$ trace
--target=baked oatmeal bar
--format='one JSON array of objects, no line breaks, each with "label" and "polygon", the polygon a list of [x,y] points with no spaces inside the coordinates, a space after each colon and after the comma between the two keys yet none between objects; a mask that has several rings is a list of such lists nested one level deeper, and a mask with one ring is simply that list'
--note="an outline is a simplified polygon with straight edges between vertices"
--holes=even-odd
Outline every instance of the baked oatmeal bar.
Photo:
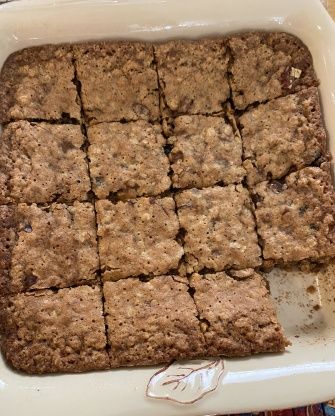
[{"label": "baked oatmeal bar", "polygon": [[161,105],[164,116],[173,116],[185,114],[210,114],[222,111],[224,105],[228,99],[230,94],[228,79],[228,60],[227,43],[225,39],[203,39],[194,41],[188,40],[176,40],[156,45],[154,47],[157,64],[161,96]]},{"label": "baked oatmeal bar", "polygon": [[0,263],[1,267],[0,280],[0,294],[21,292],[33,289],[60,288],[94,281],[96,277],[96,272],[99,266],[96,241],[95,218],[93,206],[89,203],[83,203],[75,202],[73,206],[68,206],[61,204],[54,204],[43,208],[33,205],[20,204],[16,206],[0,206],[0,224],[1,228],[0,245]]},{"label": "baked oatmeal bar", "polygon": [[240,185],[230,185],[226,187],[214,187],[201,190],[197,189],[186,190],[175,195],[180,225],[185,234],[184,239],[184,247],[187,272],[199,271],[205,268],[218,271],[228,268],[239,269],[258,266],[261,262],[260,258],[261,252],[257,242],[254,218],[251,209],[251,201],[247,190]]},{"label": "baked oatmeal bar", "polygon": [[322,168],[314,167],[308,167],[287,176],[284,181],[264,182],[258,184],[254,190],[254,198],[256,202],[256,211],[257,227],[263,247],[263,259],[282,263],[299,261],[307,259],[314,261],[319,261],[335,255],[335,196],[328,164],[324,164]]},{"label": "baked oatmeal bar", "polygon": [[236,356],[246,356],[251,354],[269,352],[279,352],[284,351],[287,342],[276,316],[275,308],[267,290],[266,283],[263,278],[252,270],[251,270],[242,277],[231,277],[223,272],[201,276],[197,274],[191,276],[191,285],[194,290],[193,296],[201,319],[207,323],[202,325],[206,342],[207,356],[213,356],[222,355],[231,357]]},{"label": "baked oatmeal bar", "polygon": [[86,119],[91,124],[114,121],[132,121],[140,119],[154,121],[159,118],[159,100],[157,75],[154,65],[153,47],[149,43],[131,42],[97,42],[74,45],[77,73],[81,86],[81,96]]},{"label": "baked oatmeal bar", "polygon": [[244,113],[240,118],[240,123],[245,159],[244,165],[247,170],[247,179],[249,186],[264,180],[280,179],[291,171],[300,169],[313,163],[321,162],[327,159],[326,142],[326,134],[323,124],[317,88],[312,87],[294,94],[273,100]]},{"label": "baked oatmeal bar", "polygon": [[115,280],[129,276],[148,275],[158,275],[167,273],[169,270],[177,268],[184,251],[176,240],[179,229],[179,225],[175,210],[175,203],[171,197],[159,198],[140,198],[123,202],[113,203],[106,200],[97,201],[96,206],[98,223],[99,251],[104,280]]},{"label": "baked oatmeal bar", "polygon": [[24,121],[10,123],[6,126],[0,139],[0,205],[12,202],[40,203],[59,202],[69,202],[77,200],[86,200],[90,185],[85,152],[81,148],[84,143],[84,138],[81,132],[80,126],[68,124],[62,125],[43,123],[35,123]]},{"label": "baked oatmeal bar", "polygon": [[115,282],[105,282],[104,291],[106,318],[108,329],[108,340],[110,361],[111,367],[142,365],[151,365],[169,362],[176,359],[191,358],[205,355],[204,344],[204,338],[201,332],[196,309],[193,301],[188,292],[188,286],[171,276],[161,276],[146,282],[133,278],[126,279]]},{"label": "baked oatmeal bar", "polygon": [[299,91],[307,87],[314,86],[318,84],[314,71],[311,54],[305,45],[297,38],[287,33],[275,32],[249,32],[229,37],[228,45],[232,54],[230,68],[230,82],[234,104],[237,109],[243,109],[251,104],[265,101]]},{"label": "baked oatmeal bar", "polygon": [[100,287],[93,288],[85,286],[74,288],[62,289],[55,293],[49,290],[12,296],[7,301],[3,301],[3,306],[0,310],[0,325],[2,334],[1,343],[2,351],[10,364],[16,369],[32,374],[37,374],[59,372],[79,372],[93,370],[109,369],[108,356],[106,350],[106,340]]},{"label": "baked oatmeal bar", "polygon": [[73,56],[70,45],[45,45],[38,47],[27,48],[10,55],[2,68],[0,76],[0,123],[6,123],[14,120],[29,119],[60,120],[65,118],[80,119],[80,109],[77,94],[77,90],[74,82],[75,74],[74,67],[72,62]]},{"label": "baked oatmeal bar", "polygon": [[242,166],[242,149],[241,138],[223,118],[219,117],[201,116],[198,115],[194,116],[183,116],[177,117],[174,121],[174,126],[172,136],[167,141],[171,146],[171,151],[169,155],[172,171],[172,180],[174,188],[190,188],[195,187],[199,188],[211,186],[220,182],[224,184],[240,183],[244,176],[245,172]]},{"label": "baked oatmeal bar", "polygon": [[122,123],[102,123],[88,128],[88,136],[90,144],[88,151],[90,163],[90,172],[92,179],[93,189],[97,197],[101,199],[106,198],[111,194],[123,199],[146,195],[151,196],[162,193],[170,187],[169,168],[169,161],[164,152],[165,140],[161,133],[161,128],[141,120],[136,122]]}]

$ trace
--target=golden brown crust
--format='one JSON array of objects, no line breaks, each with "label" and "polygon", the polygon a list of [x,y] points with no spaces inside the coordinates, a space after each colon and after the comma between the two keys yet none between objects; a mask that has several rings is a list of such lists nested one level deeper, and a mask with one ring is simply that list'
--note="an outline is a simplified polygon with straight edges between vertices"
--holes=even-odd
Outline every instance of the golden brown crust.
[{"label": "golden brown crust", "polygon": [[218,38],[219,39],[203,39],[195,41],[189,40],[177,40],[159,44],[154,46],[162,99],[161,104],[164,116],[173,116],[184,114],[211,114],[221,111],[229,96],[229,89],[227,72],[228,64],[228,55],[227,51],[226,40]]},{"label": "golden brown crust", "polygon": [[1,232],[2,237],[0,241],[3,267],[0,282],[0,294],[23,292],[34,289],[42,289],[54,287],[59,288],[82,284],[95,281],[98,264],[94,210],[92,204],[75,202],[73,206],[68,206],[60,204],[53,204],[47,208],[40,208],[35,205],[20,204],[16,207],[0,207],[0,211],[2,215]]},{"label": "golden brown crust", "polygon": [[108,329],[108,343],[110,347],[109,352],[111,367],[142,365],[151,365],[169,362],[176,359],[193,358],[205,355],[204,340],[196,315],[197,311],[191,297],[188,293],[188,287],[171,276],[161,276],[146,282],[142,282],[137,279],[126,279],[116,282],[105,282],[104,287],[105,306]]},{"label": "golden brown crust", "polygon": [[[0,300],[2,295],[7,294],[11,285],[11,279],[10,274],[12,258],[12,252],[18,238],[17,233],[18,229],[17,224],[17,208],[14,206],[7,205],[2,205],[0,208]],[[1,310],[1,304],[0,307]]]},{"label": "golden brown crust", "polygon": [[245,172],[242,166],[242,147],[241,138],[222,117],[198,116],[181,116],[176,118],[173,122],[174,126],[172,136],[168,139],[168,143],[173,146],[169,156],[171,165],[173,186],[177,188],[190,188],[195,187],[199,188],[212,186],[220,182],[226,185],[233,183],[240,183],[244,176]]},{"label": "golden brown crust", "polygon": [[311,54],[305,45],[297,38],[289,34],[280,32],[248,32],[231,36],[228,41],[232,57],[230,69],[231,75],[230,80],[233,100],[236,108],[243,109],[253,103],[262,102],[291,93],[299,91],[307,87],[319,85],[314,71]]},{"label": "golden brown crust", "polygon": [[99,251],[103,276],[107,280],[115,280],[129,276],[148,275],[160,275],[176,268],[183,253],[183,249],[176,241],[179,225],[175,210],[175,205],[173,199],[169,197],[163,198],[152,198],[140,198],[115,204],[106,200],[97,201],[96,206],[98,223]]},{"label": "golden brown crust", "polygon": [[257,242],[254,219],[251,209],[251,202],[247,191],[240,185],[230,185],[226,187],[214,187],[201,190],[195,189],[184,191],[176,195],[177,210],[181,228],[185,230],[184,245],[187,272],[199,271],[206,268],[217,271],[229,268],[240,269],[259,266],[261,262],[260,258],[261,252]]},{"label": "golden brown crust", "polygon": [[241,131],[245,160],[244,165],[247,171],[247,178],[249,187],[263,180],[280,179],[291,171],[300,169],[313,163],[319,163],[329,158],[326,148],[326,134],[323,124],[318,92],[315,86],[297,93],[275,99],[244,113],[240,118]]},{"label": "golden brown crust", "polygon": [[108,356],[106,350],[106,340],[100,288],[93,288],[85,286],[75,288],[63,289],[55,293],[51,291],[45,291],[28,294],[19,294],[3,301],[0,310],[0,328],[2,332],[1,345],[2,350],[8,362],[16,369],[32,374],[37,374],[59,372],[78,372],[103,369],[109,369]]},{"label": "golden brown crust", "polygon": [[73,81],[75,75],[72,60],[71,45],[45,45],[38,47],[34,47],[21,50],[9,56],[1,71],[0,80],[0,124],[15,120],[31,119],[58,120],[68,118],[81,119],[76,87]]},{"label": "golden brown crust", "polygon": [[194,273],[191,279],[191,286],[195,289],[194,298],[200,317],[207,324],[202,326],[206,342],[207,355],[242,356],[258,353],[284,351],[287,341],[284,336],[282,329],[277,319],[275,309],[268,292],[265,282],[260,275],[255,272],[242,279],[237,280],[222,272],[214,274],[207,274],[203,276]]},{"label": "golden brown crust", "polygon": [[110,193],[121,199],[135,198],[139,196],[154,196],[164,192],[170,187],[171,182],[168,176],[169,168],[169,162],[167,157],[164,153],[165,140],[158,125],[152,125],[145,121],[141,120],[136,122],[122,123],[102,123],[88,128],[88,136],[90,144],[88,151],[90,162],[90,172],[92,179],[93,189],[97,197],[101,199],[108,197]]},{"label": "golden brown crust", "polygon": [[154,58],[152,46],[148,43],[136,42],[117,42],[108,41],[74,45],[74,50],[78,79],[81,84],[81,95],[86,119],[90,125],[100,122],[140,120],[139,119],[154,121],[159,119],[159,104],[157,75],[154,66]]},{"label": "golden brown crust", "polygon": [[81,148],[85,142],[79,125],[61,125],[45,123],[33,123],[25,121],[9,123],[4,129],[0,142],[0,203],[16,202],[39,203],[83,201],[87,200],[87,195],[90,188],[90,183],[85,153]]},{"label": "golden brown crust", "polygon": [[320,167],[308,167],[289,175],[281,182],[262,182],[257,185],[254,190],[256,205],[257,228],[263,245],[263,256],[265,260],[274,260],[274,262],[295,262],[307,259],[314,261],[320,261],[335,255],[335,194],[327,164]]}]

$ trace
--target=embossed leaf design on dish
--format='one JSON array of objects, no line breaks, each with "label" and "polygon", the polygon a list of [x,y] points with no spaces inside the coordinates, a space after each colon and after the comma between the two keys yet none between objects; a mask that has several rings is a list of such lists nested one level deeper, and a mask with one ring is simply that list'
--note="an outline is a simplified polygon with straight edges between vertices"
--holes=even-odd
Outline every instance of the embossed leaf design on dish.
[{"label": "embossed leaf design on dish", "polygon": [[170,365],[165,367],[154,374],[150,379],[147,385],[146,395],[151,398],[169,400],[184,404],[192,404],[199,400],[209,393],[215,390],[218,386],[221,377],[224,372],[224,363],[223,359],[216,359],[211,361],[205,360],[199,360],[183,362],[175,362]]}]

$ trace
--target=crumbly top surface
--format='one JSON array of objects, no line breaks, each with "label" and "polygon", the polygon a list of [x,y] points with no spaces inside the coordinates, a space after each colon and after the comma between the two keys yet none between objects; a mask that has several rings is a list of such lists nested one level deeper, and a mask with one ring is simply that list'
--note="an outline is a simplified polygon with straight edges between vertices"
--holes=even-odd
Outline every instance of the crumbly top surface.
[{"label": "crumbly top surface", "polygon": [[154,58],[152,45],[138,42],[100,42],[74,45],[74,52],[78,77],[81,84],[81,92],[84,110],[87,121],[91,124],[101,122],[144,119],[153,121],[159,119],[159,100],[157,75],[154,65]]},{"label": "crumbly top surface", "polygon": [[237,183],[241,182],[245,173],[242,167],[242,146],[241,139],[238,134],[234,132],[230,124],[227,124],[223,118],[219,117],[201,116],[180,116],[175,119],[173,132],[167,143],[173,146],[169,156],[173,173],[172,178],[174,187],[179,188],[188,188],[195,187],[200,188],[214,185],[220,181],[224,184]]},{"label": "crumbly top surface", "polygon": [[168,362],[176,358],[198,356],[203,354],[203,336],[200,330],[199,322],[196,317],[197,313],[193,300],[187,291],[188,286],[176,280],[171,276],[160,276],[147,282],[143,282],[135,278],[121,280],[117,282],[105,282],[104,289],[108,329],[108,343],[110,347],[110,354],[111,366],[151,364],[155,363]]},{"label": "crumbly top surface", "polygon": [[300,169],[323,157],[326,158],[326,134],[323,124],[317,88],[313,87],[297,93],[273,100],[244,113],[240,118],[241,132],[244,150],[245,166],[247,170],[247,177],[249,185],[253,185],[258,182],[269,179],[278,179],[289,173],[293,169]]},{"label": "crumbly top surface", "polygon": [[194,298],[200,317],[208,323],[204,333],[209,354],[217,355],[221,354],[231,356],[241,356],[253,353],[284,350],[286,342],[276,317],[276,313],[264,280],[258,273],[251,272],[241,279],[235,279],[223,272],[213,274],[206,274],[202,276],[196,274],[192,275],[191,284],[195,291]]},{"label": "crumbly top surface", "polygon": [[98,198],[106,198],[110,193],[115,194],[120,198],[132,198],[144,195],[154,196],[163,192],[169,188],[171,182],[168,176],[169,162],[164,152],[165,140],[158,125],[152,125],[145,121],[125,123],[101,123],[88,129],[88,136],[90,144],[88,151],[90,162],[90,171],[93,178],[93,189]]},{"label": "crumbly top surface", "polygon": [[92,204],[75,202],[73,206],[67,206],[63,204],[53,204],[47,208],[40,208],[35,205],[20,204],[15,208],[15,212],[6,213],[12,222],[12,229],[15,234],[14,241],[11,245],[11,261],[9,274],[10,278],[4,284],[4,292],[21,292],[36,289],[41,289],[55,287],[64,287],[80,284],[97,279],[95,273],[99,267],[97,249],[94,210]]},{"label": "crumbly top surface", "polygon": [[179,261],[183,254],[183,250],[176,240],[179,228],[179,224],[175,211],[175,203],[171,197],[159,198],[140,198],[114,204],[106,200],[101,200],[96,203],[98,225],[99,249],[102,269],[104,278],[114,280],[128,276],[147,275],[159,275],[167,273],[169,270],[177,268]]},{"label": "crumbly top surface", "polygon": [[64,118],[80,119],[80,107],[79,107],[76,87],[73,81],[75,74],[72,62],[73,56],[69,45],[60,46],[52,45],[24,49],[13,54],[6,61],[1,71],[0,78],[0,124],[14,120],[33,119],[58,120]]},{"label": "crumbly top surface", "polygon": [[334,205],[335,195],[331,180],[328,163],[323,168],[309,167],[287,176],[283,182],[262,182],[255,187],[256,213],[258,232],[263,242],[263,255],[265,259],[272,259],[286,262],[313,259],[317,260],[326,257],[333,257],[335,253],[335,210]]},{"label": "crumbly top surface", "polygon": [[229,96],[229,90],[227,70],[228,70],[228,57],[226,40],[222,39],[206,39],[195,41],[184,41],[180,40],[168,42],[154,46],[155,54],[157,61],[157,66],[162,96],[162,106],[166,115],[189,114],[208,114],[221,111]]},{"label": "crumbly top surface", "polygon": [[236,108],[243,109],[253,103],[262,102],[318,84],[314,71],[311,54],[305,45],[297,38],[286,33],[274,32],[249,32],[245,34],[233,36],[228,41],[230,50],[232,54],[231,70],[231,79],[232,97]]},{"label": "crumbly top surface", "polygon": [[241,269],[260,265],[260,249],[257,242],[254,219],[251,209],[251,201],[247,191],[240,185],[230,185],[226,187],[214,187],[201,190],[193,189],[184,191],[176,195],[177,210],[181,228],[185,230],[184,247],[188,272],[199,271],[205,268],[217,271],[229,268]]},{"label": "crumbly top surface", "polygon": [[107,369],[109,365],[106,350],[106,341],[100,289],[86,286],[60,290],[56,293],[45,291],[29,294],[19,294],[10,298],[5,307],[0,309],[0,326],[4,335],[3,350],[8,361],[17,369],[34,374],[49,372],[76,372],[100,369]]},{"label": "crumbly top surface", "polygon": [[25,121],[19,121],[7,125],[4,129],[0,142],[0,203],[16,202],[37,203],[49,203],[54,201],[67,202],[87,199],[87,194],[90,189],[90,182],[85,152],[80,148],[84,143],[84,138],[78,125],[60,125],[45,123],[32,123]]}]

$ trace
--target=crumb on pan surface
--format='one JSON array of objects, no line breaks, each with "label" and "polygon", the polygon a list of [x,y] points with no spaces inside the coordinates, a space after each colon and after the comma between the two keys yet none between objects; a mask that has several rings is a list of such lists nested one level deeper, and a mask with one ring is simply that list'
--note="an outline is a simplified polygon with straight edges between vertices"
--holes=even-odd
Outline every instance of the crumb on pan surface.
[{"label": "crumb on pan surface", "polygon": [[3,301],[0,310],[0,326],[4,336],[2,340],[2,350],[7,360],[15,369],[24,371],[31,374],[37,374],[57,372],[80,372],[84,371],[108,369],[109,365],[106,349],[106,340],[100,288],[93,288],[86,286],[62,289],[55,293],[49,290],[36,293],[20,294],[10,297],[7,301]]}]

